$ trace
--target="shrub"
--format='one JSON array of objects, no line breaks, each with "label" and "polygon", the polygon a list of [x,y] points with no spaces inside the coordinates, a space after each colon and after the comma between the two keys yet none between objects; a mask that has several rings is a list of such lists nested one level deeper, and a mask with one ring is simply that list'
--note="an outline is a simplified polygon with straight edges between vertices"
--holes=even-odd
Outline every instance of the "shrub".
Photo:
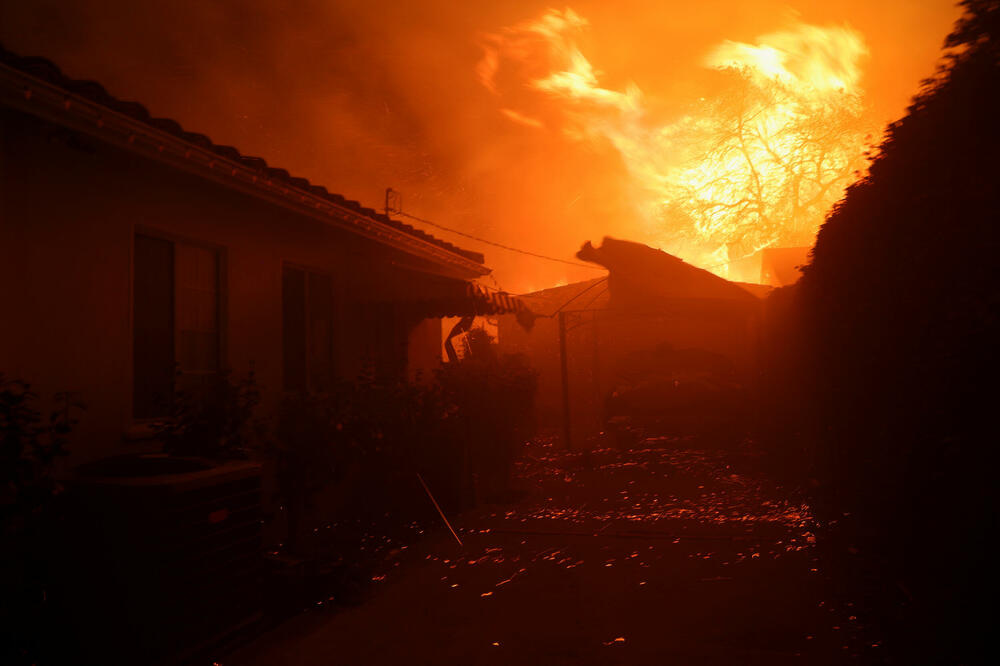
[{"label": "shrub", "polygon": [[37,405],[38,397],[27,382],[19,380],[7,380],[0,373],[0,513],[0,518],[4,531],[13,530],[47,502],[59,489],[52,475],[52,465],[57,458],[66,455],[66,438],[78,422],[74,415],[84,407],[69,393],[57,393],[54,398],[55,405],[46,421]]},{"label": "shrub", "polygon": [[172,455],[199,457],[219,460],[246,457],[263,435],[265,423],[254,415],[261,399],[252,368],[244,379],[234,382],[227,371],[208,376],[200,386],[177,390],[167,418],[155,424],[153,429],[162,441],[164,451]]},{"label": "shrub", "polygon": [[495,498],[508,490],[516,448],[530,435],[534,425],[533,406],[537,383],[537,374],[528,364],[524,355],[499,355],[490,336],[481,329],[473,329],[467,341],[469,352],[464,359],[446,364],[435,374],[446,401],[454,406],[455,435],[462,438],[467,453],[466,468],[478,477],[485,496]]},{"label": "shrub", "polygon": [[58,523],[62,514],[56,501],[61,489],[53,475],[53,464],[58,457],[66,455],[66,440],[77,422],[76,413],[84,407],[68,393],[56,394],[52,411],[45,420],[37,404],[38,397],[29,384],[20,380],[6,380],[0,374],[0,537],[4,546],[0,551],[0,623],[4,628],[0,642],[0,663],[36,663],[56,648],[51,642],[53,614],[47,599],[54,582],[52,564],[63,548],[57,539]]}]

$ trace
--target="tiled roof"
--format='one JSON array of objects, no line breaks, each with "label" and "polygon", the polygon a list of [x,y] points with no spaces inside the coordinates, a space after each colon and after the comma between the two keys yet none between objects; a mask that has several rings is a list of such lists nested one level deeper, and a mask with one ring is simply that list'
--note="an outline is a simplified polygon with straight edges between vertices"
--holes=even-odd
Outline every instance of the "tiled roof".
[{"label": "tiled roof", "polygon": [[144,106],[136,102],[123,101],[110,94],[97,82],[69,78],[53,63],[45,58],[20,56],[4,49],[0,44],[0,63],[117,112],[187,142],[258,171],[272,181],[278,181],[325,199],[338,206],[348,209],[408,235],[437,246],[471,261],[484,263],[483,254],[461,248],[414,227],[362,206],[357,202],[327,191],[325,187],[312,184],[306,179],[292,176],[287,170],[271,167],[263,158],[243,155],[235,147],[216,144],[206,135],[187,131],[174,119],[153,117]]}]

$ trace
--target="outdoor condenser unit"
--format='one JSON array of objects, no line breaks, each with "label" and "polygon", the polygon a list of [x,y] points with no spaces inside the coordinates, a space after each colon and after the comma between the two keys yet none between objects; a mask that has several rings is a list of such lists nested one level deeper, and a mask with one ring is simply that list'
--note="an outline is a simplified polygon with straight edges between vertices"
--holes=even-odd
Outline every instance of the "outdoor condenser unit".
[{"label": "outdoor condenser unit", "polygon": [[73,566],[76,593],[70,596],[81,644],[92,654],[111,656],[119,654],[134,663],[194,654],[260,617],[263,564],[260,465],[247,462],[231,462],[218,465],[191,459],[135,456],[104,461],[84,468],[74,487],[79,499],[78,534],[88,548]]}]

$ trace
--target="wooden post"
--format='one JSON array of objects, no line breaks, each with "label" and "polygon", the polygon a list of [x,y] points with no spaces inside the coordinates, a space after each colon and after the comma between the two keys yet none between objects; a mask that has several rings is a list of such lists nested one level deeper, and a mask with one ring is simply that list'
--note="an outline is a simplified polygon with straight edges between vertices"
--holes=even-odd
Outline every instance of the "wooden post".
[{"label": "wooden post", "polygon": [[562,406],[563,418],[564,442],[567,450],[572,450],[570,412],[568,377],[568,362],[566,346],[566,312],[559,312],[558,317],[559,338],[561,373]]},{"label": "wooden post", "polygon": [[601,386],[599,338],[598,317],[599,311],[595,310],[591,312],[592,323],[592,384],[594,400],[593,415],[597,420],[596,426],[596,431],[603,431],[604,421],[606,416],[604,405],[602,399]]}]

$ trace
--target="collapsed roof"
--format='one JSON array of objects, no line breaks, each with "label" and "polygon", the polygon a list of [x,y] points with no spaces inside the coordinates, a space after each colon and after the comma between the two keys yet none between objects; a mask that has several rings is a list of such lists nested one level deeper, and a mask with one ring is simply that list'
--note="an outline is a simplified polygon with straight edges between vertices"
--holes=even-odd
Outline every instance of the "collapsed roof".
[{"label": "collapsed roof", "polygon": [[605,237],[601,246],[595,248],[588,240],[576,255],[579,259],[603,266],[609,270],[609,288],[611,300],[609,308],[623,308],[648,307],[659,301],[674,299],[705,299],[757,303],[759,298],[745,288],[660,250],[638,243]]},{"label": "collapsed roof", "polygon": [[576,255],[580,259],[608,268],[607,276],[532,292],[518,297],[540,317],[551,317],[561,311],[606,310],[653,311],[681,303],[709,305],[722,302],[739,307],[755,307],[770,288],[762,286],[731,282],[708,271],[691,265],[672,255],[639,243],[605,237],[601,246],[595,247],[588,240]]}]

